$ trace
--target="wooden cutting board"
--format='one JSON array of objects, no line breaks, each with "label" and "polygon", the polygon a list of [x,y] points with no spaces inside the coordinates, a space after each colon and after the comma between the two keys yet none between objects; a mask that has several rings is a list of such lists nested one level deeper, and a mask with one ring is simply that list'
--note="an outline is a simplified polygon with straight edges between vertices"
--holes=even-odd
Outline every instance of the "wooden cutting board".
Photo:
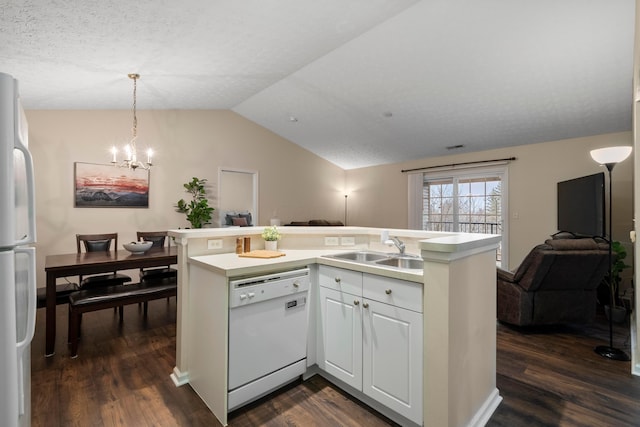
[{"label": "wooden cutting board", "polygon": [[287,255],[286,254],[282,252],[277,251],[263,250],[254,250],[252,251],[240,254],[239,253],[239,257],[262,258],[275,258],[283,256]]}]

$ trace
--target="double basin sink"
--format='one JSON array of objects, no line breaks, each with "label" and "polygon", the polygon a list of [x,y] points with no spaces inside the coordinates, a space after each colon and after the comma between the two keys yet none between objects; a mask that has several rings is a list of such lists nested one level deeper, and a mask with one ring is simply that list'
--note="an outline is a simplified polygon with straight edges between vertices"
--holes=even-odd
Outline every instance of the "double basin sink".
[{"label": "double basin sink", "polygon": [[423,259],[416,256],[400,254],[394,254],[366,251],[355,251],[353,252],[349,252],[331,255],[327,255],[324,257],[349,261],[358,263],[396,268],[398,269],[417,270],[423,270]]}]

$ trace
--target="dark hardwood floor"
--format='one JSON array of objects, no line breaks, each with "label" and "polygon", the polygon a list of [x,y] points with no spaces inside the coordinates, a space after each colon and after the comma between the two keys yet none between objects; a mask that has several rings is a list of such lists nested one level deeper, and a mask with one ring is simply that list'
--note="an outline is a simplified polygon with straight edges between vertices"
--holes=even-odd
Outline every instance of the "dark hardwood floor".
[{"label": "dark hardwood floor", "polygon": [[[609,331],[608,324],[603,314],[599,314],[595,323],[588,326],[560,326],[525,330],[498,325],[497,366],[497,386],[503,399],[488,426],[610,426],[640,426],[640,377],[632,376],[630,362],[613,361],[602,357],[594,352],[595,346],[609,344]],[[614,326],[614,346],[624,350],[631,356],[629,324]]]},{"label": "dark hardwood floor", "polygon": [[[149,306],[149,315],[146,321],[136,305],[126,306],[124,323],[120,326],[117,314],[110,310],[86,314],[83,319],[81,341],[78,359],[70,359],[66,339],[67,315],[66,306],[59,306],[56,355],[44,358],[44,310],[38,310],[36,333],[32,347],[32,426],[221,426],[190,386],[175,387],[169,376],[175,364],[175,297],[169,303],[165,300],[152,301]],[[631,376],[629,362],[615,362],[604,359],[593,352],[594,346],[608,343],[608,327],[600,317],[597,323],[588,327],[561,327],[524,331],[498,324],[497,385],[504,399],[488,426],[640,426],[640,378]],[[386,426],[395,424],[351,398],[318,376],[304,382],[297,382],[230,415],[230,426]],[[615,345],[629,351],[629,328],[616,326]]]}]

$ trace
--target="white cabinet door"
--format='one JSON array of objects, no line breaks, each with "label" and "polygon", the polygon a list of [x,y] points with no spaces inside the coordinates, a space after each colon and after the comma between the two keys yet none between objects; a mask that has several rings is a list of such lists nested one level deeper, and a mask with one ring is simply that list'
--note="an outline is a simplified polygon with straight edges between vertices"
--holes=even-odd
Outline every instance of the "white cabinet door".
[{"label": "white cabinet door", "polygon": [[320,367],[332,375],[357,389],[362,391],[362,332],[361,297],[356,296],[326,288],[320,286],[321,312],[320,332],[322,339],[322,352],[319,361]]},{"label": "white cabinet door", "polygon": [[363,392],[384,405],[418,424],[422,424],[422,314],[372,300],[364,299],[362,303],[363,331]]}]

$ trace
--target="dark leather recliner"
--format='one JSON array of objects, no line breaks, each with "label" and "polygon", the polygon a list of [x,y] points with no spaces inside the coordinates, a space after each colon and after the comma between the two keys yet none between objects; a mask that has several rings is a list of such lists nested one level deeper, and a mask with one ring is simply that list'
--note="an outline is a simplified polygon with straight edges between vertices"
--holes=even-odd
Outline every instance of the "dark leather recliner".
[{"label": "dark leather recliner", "polygon": [[588,323],[594,320],[597,303],[597,288],[608,273],[608,242],[600,238],[561,238],[548,240],[544,243],[533,248],[516,270],[511,272],[498,268],[497,275],[497,317],[499,321],[520,326],[561,324],[566,323]]}]

